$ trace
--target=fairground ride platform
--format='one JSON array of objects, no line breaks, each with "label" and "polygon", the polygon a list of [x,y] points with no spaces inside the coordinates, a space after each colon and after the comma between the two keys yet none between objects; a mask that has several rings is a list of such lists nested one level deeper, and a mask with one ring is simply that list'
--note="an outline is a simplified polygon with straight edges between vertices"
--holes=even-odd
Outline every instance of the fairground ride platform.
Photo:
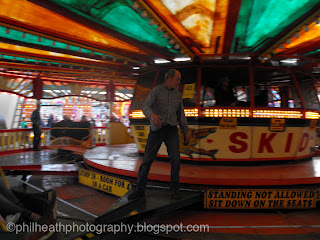
[{"label": "fairground ride platform", "polygon": [[[229,163],[223,165],[217,164],[212,164],[208,165],[202,164],[197,165],[193,164],[181,163],[180,174],[180,181],[182,184],[201,185],[205,188],[212,186],[278,186],[301,185],[312,185],[320,183],[320,158],[316,157],[312,159],[293,163],[288,162],[284,162],[273,164],[270,163],[263,165],[260,162],[259,165],[238,163],[236,166]],[[135,144],[97,147],[87,151],[84,155],[85,164],[106,173],[110,173],[133,178],[137,177],[139,168],[142,161],[143,157],[139,155]],[[151,168],[147,180],[165,182],[170,182],[170,162],[161,160],[155,160]]]}]

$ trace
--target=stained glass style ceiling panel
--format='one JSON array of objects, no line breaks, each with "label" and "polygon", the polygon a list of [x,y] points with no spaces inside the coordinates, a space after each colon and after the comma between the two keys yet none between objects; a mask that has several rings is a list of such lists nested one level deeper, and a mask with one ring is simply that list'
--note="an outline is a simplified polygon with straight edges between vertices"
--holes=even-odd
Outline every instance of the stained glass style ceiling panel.
[{"label": "stained glass style ceiling panel", "polygon": [[286,52],[291,50],[295,50],[298,48],[304,48],[310,45],[315,43],[314,49],[315,49],[319,48],[320,38],[320,24],[313,23],[306,27],[305,27],[307,31],[303,30],[298,33],[294,37],[290,38],[290,41],[282,44],[281,49],[280,47],[276,49],[276,53],[281,53]]},{"label": "stained glass style ceiling panel", "polygon": [[38,64],[47,66],[60,67],[69,68],[70,66],[77,67],[85,67],[89,69],[92,68],[102,69],[103,70],[107,68],[103,67],[100,67],[92,65],[76,64],[78,63],[68,62],[55,62],[53,59],[52,61],[37,59],[33,58],[29,58],[17,56],[8,55],[2,54],[0,51],[0,60],[6,60],[16,62],[26,63],[33,64]]},{"label": "stained glass style ceiling panel", "polygon": [[17,94],[21,96],[28,97],[32,97],[33,95],[33,82],[31,79],[23,78],[16,78],[5,76],[0,76],[0,88],[2,92],[11,92]]},{"label": "stained glass style ceiling panel", "polygon": [[[236,27],[235,36],[233,44],[233,52],[254,52],[266,43],[266,42],[280,33],[287,27],[309,11],[320,1],[318,0],[270,0],[266,1],[258,0],[242,0],[242,4],[240,10],[238,20]],[[237,38],[238,40],[236,45]]]},{"label": "stained glass style ceiling panel", "polygon": [[[112,56],[108,55],[98,52],[94,51],[84,48],[82,48],[62,42],[56,41],[46,38],[37,36],[33,34],[25,33],[21,31],[5,28],[7,27],[0,26],[0,37],[16,44],[29,46],[31,43],[36,48],[41,48],[43,47],[52,49],[58,52],[63,52],[66,50],[72,54],[78,55],[81,54],[89,57],[88,58],[83,57],[83,59],[90,59],[93,61],[99,61],[91,58],[90,57],[97,57],[111,61],[111,60],[116,59]],[[37,53],[38,49],[31,48]],[[80,58],[82,57],[73,56],[76,58]],[[72,55],[64,54],[66,56],[70,56]],[[46,51],[49,52],[51,51]]]},{"label": "stained glass style ceiling panel", "polygon": [[154,44],[163,47],[172,52],[177,53],[177,52],[171,45],[168,38],[163,37],[164,33],[158,30],[158,26],[150,24],[150,19],[146,16],[138,9],[135,10],[132,8],[133,2],[129,0],[94,0],[90,1],[76,0],[49,0],[76,13],[86,18],[96,22],[114,30],[120,33],[140,41]]},{"label": "stained glass style ceiling panel", "polygon": [[208,0],[204,1],[200,0],[186,0],[182,1],[178,0],[161,0],[161,1],[179,21],[191,34],[195,39],[198,42],[204,47],[210,47],[211,40],[211,36],[213,31],[214,20],[214,16],[216,9],[216,0]]},{"label": "stained glass style ceiling panel", "polygon": [[174,31],[188,46],[195,54],[204,53],[209,54],[222,53],[225,35],[227,16],[229,4],[229,0],[188,0],[184,1],[174,0],[159,0],[155,1],[151,0],[144,0]]},{"label": "stained glass style ceiling panel", "polygon": [[93,63],[96,62],[104,62],[102,61],[101,61],[93,59],[81,57],[65,54],[54,52],[47,51],[43,50],[30,48],[26,47],[9,44],[0,42],[0,51],[3,49],[17,52],[21,52],[21,54],[26,53],[34,54],[39,55],[47,56],[48,58],[53,57],[57,57],[69,59],[80,60],[92,61]]},{"label": "stained glass style ceiling panel", "polygon": [[114,38],[105,34],[92,29],[69,19],[39,6],[30,2],[22,0],[0,0],[0,15],[6,18],[10,18],[16,20],[34,27],[42,28],[44,30],[48,29],[51,30],[62,36],[69,36],[77,38],[79,42],[84,41],[90,41],[96,44],[100,44],[100,45],[137,53],[146,54],[141,50],[127,43]]}]

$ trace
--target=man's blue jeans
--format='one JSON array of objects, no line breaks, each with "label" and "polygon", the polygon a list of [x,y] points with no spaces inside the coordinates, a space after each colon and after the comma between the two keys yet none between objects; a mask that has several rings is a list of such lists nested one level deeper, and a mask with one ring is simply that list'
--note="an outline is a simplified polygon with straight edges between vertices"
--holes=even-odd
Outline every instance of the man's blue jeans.
[{"label": "man's blue jeans", "polygon": [[179,187],[180,158],[180,151],[179,136],[177,126],[172,126],[168,125],[163,127],[156,131],[150,130],[145,150],[145,152],[142,163],[140,166],[138,176],[137,182],[137,186],[136,190],[144,191],[146,186],[148,173],[162,143],[165,142],[167,149],[169,159],[171,163],[171,189],[178,189]]}]

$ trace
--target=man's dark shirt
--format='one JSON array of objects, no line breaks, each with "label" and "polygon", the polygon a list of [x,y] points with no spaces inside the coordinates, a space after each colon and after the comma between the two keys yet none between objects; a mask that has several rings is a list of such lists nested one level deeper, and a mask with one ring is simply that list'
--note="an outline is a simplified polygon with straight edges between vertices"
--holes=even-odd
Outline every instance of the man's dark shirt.
[{"label": "man's dark shirt", "polygon": [[184,136],[188,136],[188,124],[184,113],[184,109],[183,102],[181,94],[178,90],[174,89],[168,89],[165,84],[161,84],[163,85],[159,85],[152,89],[144,103],[142,108],[143,112],[148,119],[150,119],[151,130],[155,131],[159,129],[159,128],[155,126],[151,119],[152,113],[159,115],[161,119],[162,126],[170,125],[172,126],[176,126],[179,124],[184,135]]}]

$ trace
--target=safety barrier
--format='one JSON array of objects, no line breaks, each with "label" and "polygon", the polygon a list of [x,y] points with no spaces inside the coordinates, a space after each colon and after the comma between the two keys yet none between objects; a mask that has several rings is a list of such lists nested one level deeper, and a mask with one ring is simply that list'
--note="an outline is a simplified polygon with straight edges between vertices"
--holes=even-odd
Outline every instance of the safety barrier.
[{"label": "safety barrier", "polygon": [[[10,153],[21,152],[25,151],[32,150],[33,146],[33,139],[34,135],[32,129],[28,128],[29,129],[10,129],[0,130],[0,154],[5,154]],[[108,127],[94,127],[92,136],[93,138],[93,144],[97,146],[102,146],[110,143],[109,131],[110,132]],[[42,128],[43,132],[41,136],[41,148],[48,148],[49,144],[50,132],[50,128]]]}]

